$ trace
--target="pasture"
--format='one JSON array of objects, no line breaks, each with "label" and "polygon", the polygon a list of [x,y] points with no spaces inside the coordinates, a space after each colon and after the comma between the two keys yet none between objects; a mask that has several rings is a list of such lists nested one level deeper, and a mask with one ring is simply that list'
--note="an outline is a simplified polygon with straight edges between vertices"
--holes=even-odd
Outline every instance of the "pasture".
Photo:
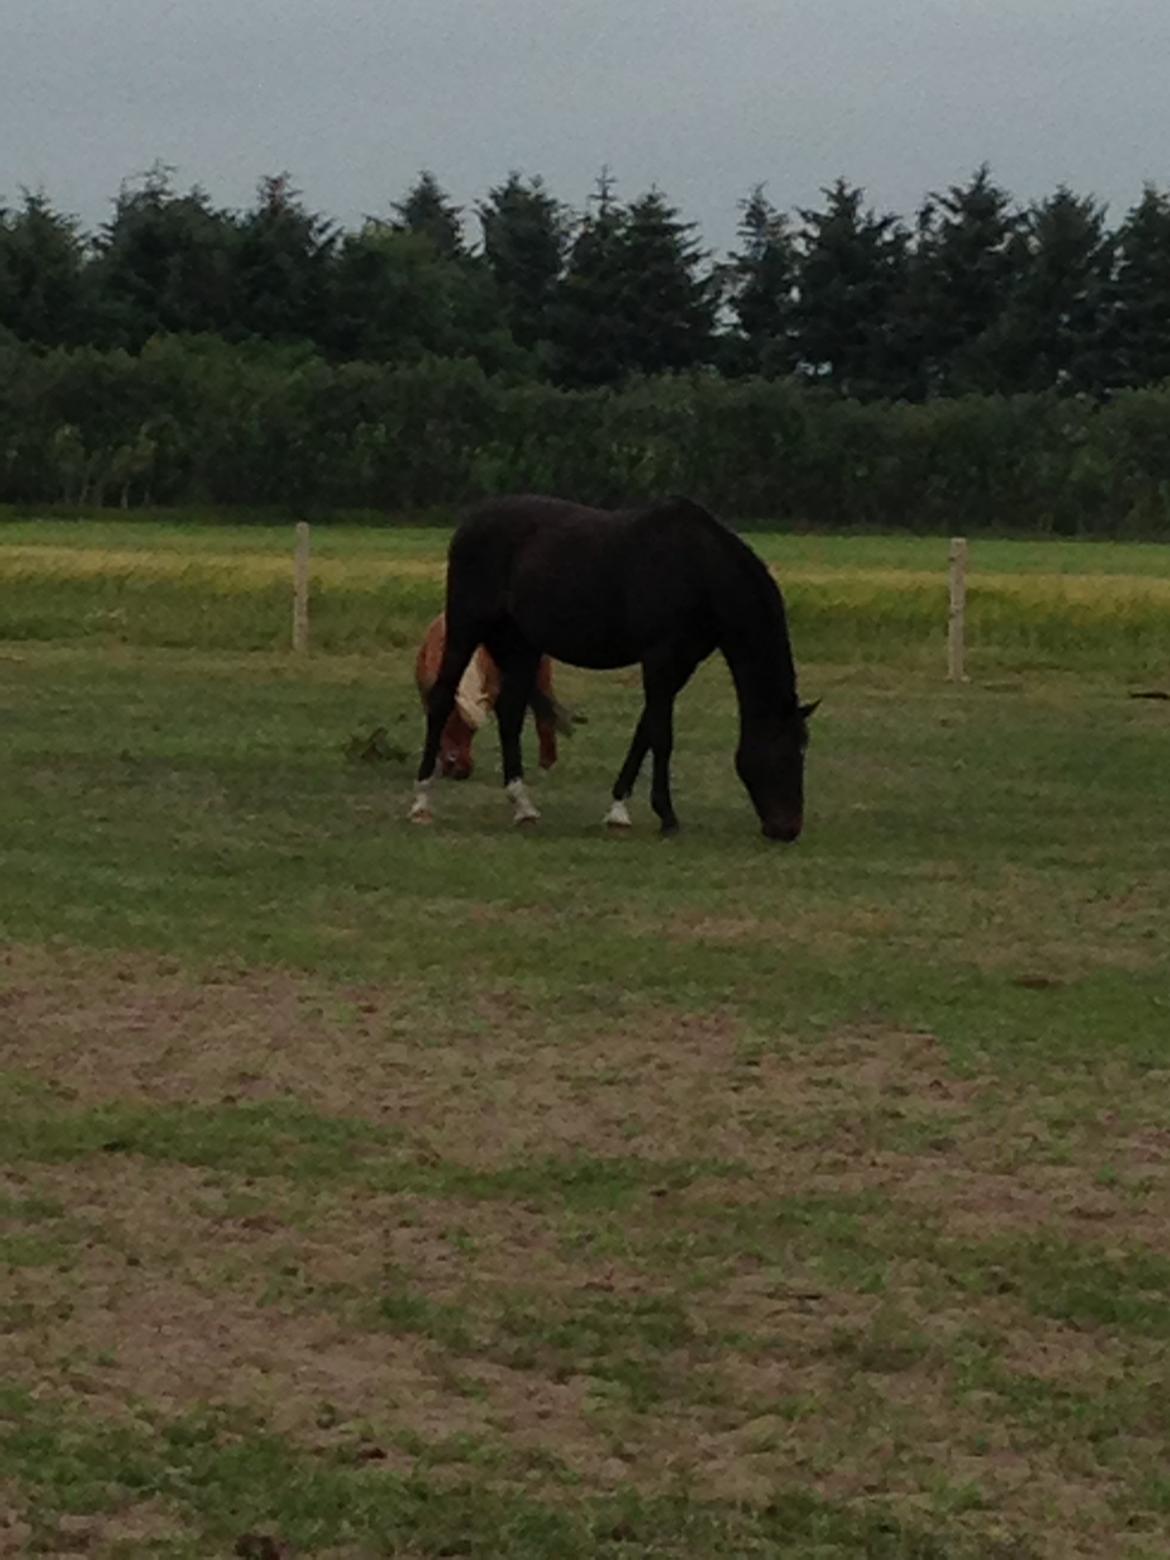
[{"label": "pasture", "polygon": [[735,712],[723,666],[709,664],[679,700],[674,781],[683,834],[659,841],[642,785],[628,838],[598,826],[639,702],[636,676],[556,672],[559,695],[587,716],[552,773],[533,780],[545,817],[532,833],[511,829],[489,732],[470,783],[441,786],[432,830],[405,822],[421,724],[412,678],[413,644],[441,599],[442,532],[316,530],[311,655],[289,655],[291,529],[46,522],[0,528],[0,1552],[127,1556],[774,1556],[803,1560],[1152,1560],[1170,1551],[1169,706],[1127,694],[1170,684],[1170,551],[1135,544],[973,543],[968,687],[944,684],[945,538],[756,537],[787,592],[804,697],[823,697],[809,756],[807,833],[795,849],[765,845],[731,765]]}]

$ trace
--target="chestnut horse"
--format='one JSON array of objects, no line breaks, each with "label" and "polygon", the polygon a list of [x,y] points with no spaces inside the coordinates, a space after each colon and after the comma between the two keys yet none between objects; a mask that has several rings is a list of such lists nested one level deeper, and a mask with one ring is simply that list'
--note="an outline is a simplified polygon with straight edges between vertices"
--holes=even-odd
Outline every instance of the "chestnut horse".
[{"label": "chestnut horse", "polygon": [[729,666],[739,706],[739,738],[734,762],[767,838],[791,842],[801,834],[808,721],[816,705],[800,703],[784,601],[766,565],[742,539],[699,505],[679,497],[636,510],[609,512],[548,497],[515,496],[490,500],[464,520],[452,538],[448,554],[446,651],[427,705],[427,730],[410,817],[419,824],[431,821],[430,785],[437,766],[441,736],[456,703],[459,684],[479,646],[486,645],[502,674],[495,709],[501,737],[504,782],[517,824],[539,817],[524,784],[520,734],[543,654],[583,668],[610,669],[641,663],[644,706],[613,790],[607,824],[629,826],[628,800],[647,752],[654,756],[651,801],[665,834],[678,828],[670,787],[674,701],[701,662],[718,649]]},{"label": "chestnut horse", "polygon": [[[458,780],[469,778],[473,771],[472,744],[476,731],[486,722],[496,705],[500,687],[500,670],[485,647],[478,647],[458,685],[454,707],[441,735],[439,751],[439,773]],[[554,699],[551,662],[543,656],[538,667],[532,702],[538,735],[540,768],[551,769],[557,761],[557,732],[570,730],[568,719]],[[418,651],[415,670],[417,687],[425,710],[442,665],[446,644],[446,615],[442,613],[431,622]]]}]

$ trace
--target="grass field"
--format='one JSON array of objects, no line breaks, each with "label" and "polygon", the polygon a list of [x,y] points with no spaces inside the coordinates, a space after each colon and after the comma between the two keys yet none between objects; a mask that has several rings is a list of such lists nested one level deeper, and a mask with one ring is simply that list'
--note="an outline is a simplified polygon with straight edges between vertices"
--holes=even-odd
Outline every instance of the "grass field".
[{"label": "grass field", "polygon": [[346,745],[379,724],[412,757],[420,733],[409,648],[440,598],[441,534],[317,530],[313,656],[288,656],[288,532],[26,522],[0,532],[0,1555],[785,1556],[797,1560],[1154,1560],[1170,1553],[1169,706],[1126,694],[1170,682],[1170,554],[1152,547],[981,542],[973,548],[971,685],[941,682],[944,539],[759,538],[789,590],[804,695],[824,698],[809,759],[807,835],[795,850],[765,846],[729,763],[735,717],[723,668],[707,667],[679,703],[676,789],[683,835],[659,842],[643,797],[629,838],[608,838],[597,824],[638,705],[636,678],[557,672],[562,695],[588,716],[539,788],[539,831],[513,832],[486,738],[476,779],[442,789],[433,830],[408,827],[409,762],[350,763]]}]

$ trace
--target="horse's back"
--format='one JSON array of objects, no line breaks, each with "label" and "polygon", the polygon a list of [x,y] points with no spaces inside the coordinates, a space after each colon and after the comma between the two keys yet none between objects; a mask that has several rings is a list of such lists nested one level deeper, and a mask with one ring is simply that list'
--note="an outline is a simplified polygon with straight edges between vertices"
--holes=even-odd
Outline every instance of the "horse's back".
[{"label": "horse's back", "polygon": [[628,665],[643,658],[649,648],[677,635],[694,633],[703,614],[717,541],[718,521],[687,500],[672,500],[638,509],[608,511],[553,498],[517,494],[484,503],[467,517],[452,539],[448,576],[449,608],[473,621],[507,623],[532,646],[573,664],[600,667]]},{"label": "horse's back", "polygon": [[555,498],[532,495],[510,495],[485,502],[467,514],[454,533],[449,552],[451,563],[488,558],[510,559],[515,553],[536,541],[549,538],[565,541],[611,531],[624,518],[620,514]]}]

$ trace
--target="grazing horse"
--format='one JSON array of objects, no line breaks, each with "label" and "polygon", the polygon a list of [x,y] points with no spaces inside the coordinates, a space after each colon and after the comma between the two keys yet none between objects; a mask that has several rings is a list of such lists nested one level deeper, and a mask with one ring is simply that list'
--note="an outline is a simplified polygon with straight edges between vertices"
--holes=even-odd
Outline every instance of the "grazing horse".
[{"label": "grazing horse", "polygon": [[[500,690],[500,671],[484,646],[477,648],[458,685],[454,708],[441,734],[439,754],[439,773],[458,780],[469,778],[473,771],[472,744],[476,731],[485,723],[495,706]],[[549,769],[557,762],[557,732],[571,729],[565,712],[556,704],[553,693],[551,662],[543,656],[537,669],[536,684],[532,699],[538,735],[540,768]],[[441,668],[446,642],[445,614],[440,613],[429,626],[416,656],[416,682],[425,709]]]},{"label": "grazing horse", "polygon": [[607,824],[624,829],[630,822],[627,804],[647,751],[653,754],[651,802],[664,834],[679,827],[669,789],[674,699],[700,664],[718,648],[729,666],[739,704],[740,728],[735,763],[767,838],[794,842],[803,827],[803,778],[809,718],[816,706],[800,704],[782,595],[764,563],[736,534],[695,503],[678,497],[641,509],[609,512],[547,497],[515,496],[489,501],[465,519],[451,540],[447,576],[447,646],[428,704],[427,730],[410,817],[420,823],[431,819],[430,789],[444,727],[455,705],[459,683],[479,644],[486,645],[501,672],[496,714],[501,740],[504,782],[518,824],[539,817],[524,784],[519,734],[543,653],[583,668],[610,669],[641,663],[645,704],[613,790]]}]

